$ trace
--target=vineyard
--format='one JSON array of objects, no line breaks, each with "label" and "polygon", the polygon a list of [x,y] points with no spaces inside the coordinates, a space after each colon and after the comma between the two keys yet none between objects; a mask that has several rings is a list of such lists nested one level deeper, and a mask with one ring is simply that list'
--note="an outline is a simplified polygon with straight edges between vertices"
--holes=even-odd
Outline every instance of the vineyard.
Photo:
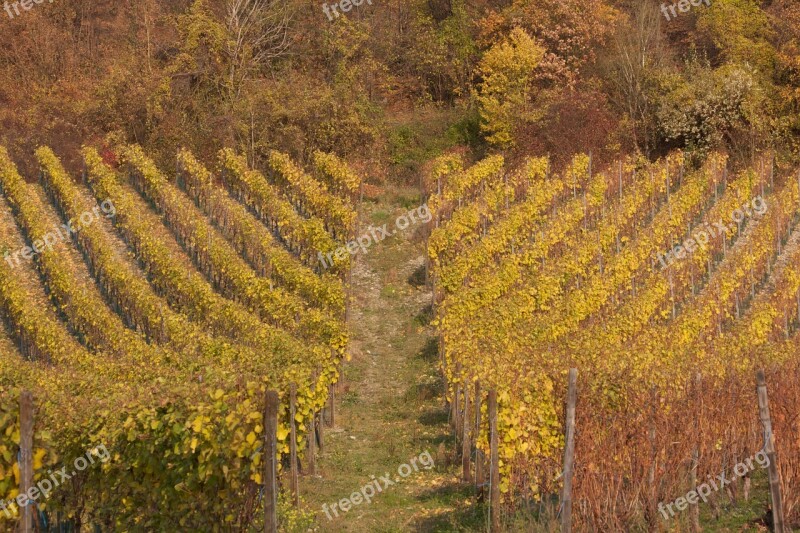
[{"label": "vineyard", "polygon": [[[658,504],[670,502],[764,448],[766,442],[756,399],[756,369],[765,369],[786,521],[790,525],[800,518],[800,419],[797,414],[800,367],[796,356],[800,339],[800,174],[777,167],[769,156],[733,173],[724,155],[711,154],[701,162],[687,161],[680,151],[654,162],[628,156],[598,171],[589,155],[577,154],[565,168],[554,171],[548,158],[529,158],[511,169],[499,155],[467,167],[460,156],[442,156],[433,163],[426,182],[435,221],[427,244],[440,355],[456,431],[464,442],[466,478],[471,443],[478,447],[478,476],[490,450],[487,392],[496,394],[499,443],[499,490],[506,509],[527,508],[543,515],[562,489],[567,370],[579,370],[572,496],[574,528],[593,531],[658,530],[666,517]],[[709,497],[708,504],[717,518],[724,506],[750,497],[750,474]],[[686,512],[672,523],[688,527],[693,513]]]},{"label": "vineyard", "polygon": [[0,315],[5,326],[0,330],[0,502],[0,529],[5,530],[20,519],[20,507],[7,504],[18,497],[22,478],[20,395],[31,392],[36,406],[32,480],[39,483],[70,460],[103,445],[112,459],[72,475],[70,487],[34,504],[37,526],[154,530],[241,530],[263,524],[264,419],[266,390],[277,391],[281,399],[277,431],[279,463],[288,469],[290,452],[303,455],[334,384],[348,344],[345,283],[350,262],[339,261],[325,272],[318,266],[317,252],[334,250],[354,234],[356,221],[353,200],[361,179],[335,155],[316,153],[310,173],[280,152],[271,153],[267,172],[261,173],[232,151],[222,150],[212,171],[185,149],[178,154],[176,172],[166,173],[138,146],[120,146],[102,153],[88,146],[81,151],[83,175],[70,175],[52,149],[37,149],[38,176],[22,176],[6,150],[0,147],[0,254]]},{"label": "vineyard", "polygon": [[[458,154],[433,159],[424,184],[432,219],[424,233],[440,368],[466,480],[496,491],[507,519],[521,508],[538,520],[555,519],[565,480],[567,370],[576,368],[580,377],[574,439],[575,467],[569,471],[576,530],[658,529],[666,518],[663,506],[762,450],[766,444],[754,384],[756,370],[766,370],[784,511],[788,524],[800,516],[798,398],[800,323],[800,176],[766,157],[737,172],[717,153],[696,162],[677,152],[656,161],[626,156],[598,171],[590,155],[578,154],[558,170],[547,157],[530,157],[515,166],[496,154],[470,165]],[[137,145],[120,145],[111,150],[81,149],[83,173],[71,176],[51,148],[37,149],[38,175],[26,181],[4,148],[0,152],[2,246],[0,369],[0,502],[20,497],[25,431],[20,398],[31,392],[36,406],[32,481],[47,480],[62,464],[102,445],[112,460],[72,474],[71,486],[36,504],[36,524],[116,529],[263,528],[268,391],[278,392],[277,460],[290,491],[280,500],[284,521],[297,492],[296,464],[314,469],[315,451],[349,345],[347,316],[351,261],[339,257],[326,269],[317,259],[356,237],[360,179],[341,159],[314,152],[310,174],[285,154],[271,151],[262,173],[230,149],[221,150],[212,168],[180,149],[173,174],[166,173]],[[714,517],[731,503],[748,500],[759,481],[748,473],[707,498]],[[9,526],[20,521],[21,508],[11,505],[0,521]],[[675,524],[698,524],[697,508],[676,518]]]},{"label": "vineyard", "polygon": [[136,532],[393,533],[531,532],[800,533],[800,0],[322,0],[147,0],[0,0],[0,533]]}]

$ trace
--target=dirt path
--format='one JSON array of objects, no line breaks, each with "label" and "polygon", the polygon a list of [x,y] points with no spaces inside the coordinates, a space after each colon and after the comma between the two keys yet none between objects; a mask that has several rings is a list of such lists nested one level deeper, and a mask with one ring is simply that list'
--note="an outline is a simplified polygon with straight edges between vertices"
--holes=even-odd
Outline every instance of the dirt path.
[{"label": "dirt path", "polygon": [[[372,245],[367,254],[356,255],[353,276],[354,300],[350,316],[352,360],[344,365],[344,379],[337,399],[336,428],[326,428],[324,447],[318,461],[318,478],[303,478],[301,489],[308,509],[317,515],[316,529],[320,531],[444,531],[463,530],[461,511],[469,504],[468,490],[458,484],[455,466],[451,465],[452,438],[443,406],[441,381],[436,368],[437,353],[429,324],[431,295],[424,283],[423,245],[412,225],[408,230]],[[378,202],[365,204],[361,219],[376,226],[389,222],[390,229],[398,216],[420,205],[416,191],[387,192]],[[370,503],[361,502],[342,513],[340,501],[373,482],[373,476],[381,488]],[[439,452],[442,442],[447,453]],[[429,468],[429,456],[435,465]],[[354,497],[353,504],[364,498]],[[336,513],[331,509],[337,503]]]}]

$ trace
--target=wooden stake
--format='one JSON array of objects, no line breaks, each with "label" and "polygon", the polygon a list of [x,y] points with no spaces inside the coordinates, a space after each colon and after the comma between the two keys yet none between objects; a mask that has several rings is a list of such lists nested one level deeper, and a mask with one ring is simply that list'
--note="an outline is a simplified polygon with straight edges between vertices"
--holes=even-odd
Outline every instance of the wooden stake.
[{"label": "wooden stake", "polygon": [[577,377],[578,373],[577,369],[573,368],[569,370],[566,418],[564,464],[564,480],[562,496],[562,533],[570,533],[572,524],[572,487],[574,456],[574,444],[577,391]]},{"label": "wooden stake", "polygon": [[[314,476],[316,475],[316,454],[317,444],[316,429],[317,413],[312,409],[310,419],[306,425],[308,437],[307,449],[308,455],[308,465],[309,475]],[[318,367],[312,374],[312,380],[311,385],[314,392],[316,392],[318,386],[320,371]]]},{"label": "wooden stake", "polygon": [[[28,391],[22,391],[20,398],[20,449],[19,453],[20,489],[19,494],[27,494],[33,485],[33,446],[34,424],[34,403],[32,394]],[[19,526],[21,533],[32,533],[34,529],[34,505],[27,501],[28,505],[20,507],[20,521]]]},{"label": "wooden stake", "polygon": [[295,416],[296,414],[296,386],[293,382],[290,386],[290,467],[291,477],[290,486],[294,507],[299,507],[299,487],[298,474],[297,451],[297,437]]},{"label": "wooden stake", "polygon": [[324,447],[324,432],[323,428],[324,424],[324,410],[318,413],[315,417],[315,423],[318,442],[320,451],[322,451]]},{"label": "wooden stake", "polygon": [[[699,464],[699,444],[700,438],[698,434],[692,456],[692,463],[690,471],[690,485],[692,489],[696,491],[697,485],[697,472]],[[695,413],[702,412],[702,398],[700,392],[701,391],[702,377],[699,372],[695,374],[694,387],[692,391],[696,408]],[[702,531],[699,519],[699,504],[697,503],[690,506],[690,521],[693,533],[699,533]],[[700,418],[701,414],[698,414],[695,420],[696,427],[699,428]]]},{"label": "wooden stake", "polygon": [[266,394],[264,421],[265,434],[264,439],[264,491],[265,533],[278,533],[277,510],[277,495],[278,491],[277,478],[277,434],[279,399],[278,392],[270,390]]},{"label": "wooden stake", "polygon": [[[690,521],[692,530],[694,533],[698,533],[702,531],[699,520],[699,504],[695,503],[690,505]],[[697,485],[698,452],[697,447],[693,450],[692,463],[690,471],[690,485],[693,491],[696,491]]]},{"label": "wooden stake", "polygon": [[471,426],[470,421],[470,404],[469,387],[465,383],[464,390],[464,403],[463,424],[462,447],[462,460],[463,480],[468,484],[471,480],[471,447],[470,430]]},{"label": "wooden stake", "polygon": [[497,391],[493,389],[488,392],[488,409],[490,436],[490,520],[491,524],[490,533],[500,533],[500,527],[499,510],[500,506],[500,491],[499,484],[500,480],[499,469],[499,440],[497,424]]},{"label": "wooden stake", "polygon": [[773,432],[769,406],[768,395],[764,371],[759,369],[757,372],[757,387],[760,419],[764,428],[765,436],[765,445],[764,450],[769,461],[768,470],[774,529],[774,533],[786,533],[779,475],[777,465],[777,459]]},{"label": "wooden stake", "polygon": [[314,476],[316,475],[316,432],[315,428],[316,424],[316,413],[312,413],[308,426],[308,434],[307,438],[308,442],[307,448],[308,458],[308,471],[309,475]]},{"label": "wooden stake", "polygon": [[329,388],[328,423],[329,427],[335,427],[335,384],[330,384]]},{"label": "wooden stake", "polygon": [[655,386],[651,390],[651,414],[649,423],[648,438],[651,449],[651,462],[648,471],[648,487],[650,487],[648,517],[651,528],[657,527],[656,524],[658,519],[656,510],[657,504],[657,489],[655,481],[657,456],[656,438],[657,434],[656,418],[658,401],[658,392]]},{"label": "wooden stake", "polygon": [[344,318],[345,324],[349,324],[350,310],[352,299],[352,274],[353,270],[352,265],[352,255],[349,255],[348,260],[347,283],[345,309],[345,314]]},{"label": "wooden stake", "polygon": [[460,384],[456,386],[454,401],[452,405],[452,413],[453,417],[452,419],[453,427],[455,431],[457,437],[459,436],[461,431],[460,426],[460,407],[461,389]]},{"label": "wooden stake", "polygon": [[[483,493],[484,473],[484,455],[482,450],[476,446],[475,477],[476,489],[479,494]],[[481,393],[480,382],[476,380],[474,401],[475,409],[475,430],[474,434],[476,443],[480,435],[481,429]]]}]

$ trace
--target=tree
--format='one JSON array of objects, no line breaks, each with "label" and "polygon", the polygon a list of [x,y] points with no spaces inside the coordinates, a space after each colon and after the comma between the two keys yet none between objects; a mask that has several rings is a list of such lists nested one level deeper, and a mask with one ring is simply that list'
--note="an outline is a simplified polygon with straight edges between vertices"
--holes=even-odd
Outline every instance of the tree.
[{"label": "tree", "polygon": [[728,145],[738,156],[751,157],[759,146],[768,142],[769,114],[762,89],[753,70],[732,64],[712,70],[706,65],[695,63],[689,65],[685,82],[663,97],[659,115],[664,136],[669,140],[677,140],[689,150],[702,152]]},{"label": "tree", "polygon": [[529,87],[533,72],[544,56],[544,51],[529,34],[520,28],[514,28],[506,39],[493,45],[484,55],[478,66],[478,72],[481,78],[478,88],[478,100],[481,122],[481,130],[489,143],[499,147],[508,147],[514,145],[514,132],[519,122],[535,119],[527,110]]},{"label": "tree", "polygon": [[239,96],[243,82],[253,73],[266,66],[272,61],[286,54],[290,44],[288,30],[292,14],[287,0],[227,0],[226,9],[226,25],[229,37],[226,49],[230,64],[229,73],[229,81],[233,98]]},{"label": "tree", "polygon": [[478,22],[481,41],[495,43],[501,35],[506,35],[515,27],[521,27],[536,39],[538,45],[544,48],[545,54],[534,76],[541,86],[554,86],[560,88],[573,88],[579,84],[587,66],[594,62],[598,53],[613,34],[613,29],[621,23],[621,13],[606,0],[513,0],[509,2],[499,2],[499,4],[511,4],[496,11],[490,11]]},{"label": "tree", "polygon": [[699,12],[697,28],[698,34],[705,37],[711,41],[724,62],[734,62],[740,64],[748,64],[768,76],[775,70],[776,52],[770,40],[774,38],[774,32],[770,25],[767,15],[760,7],[761,2],[754,0],[715,0],[710,7]]},{"label": "tree", "polygon": [[630,123],[634,143],[644,153],[649,155],[656,144],[658,127],[656,114],[657,108],[656,95],[658,91],[659,80],[665,65],[667,56],[661,31],[661,15],[655,5],[644,1],[636,10],[629,24],[620,27],[614,40],[613,55],[610,59],[607,79],[613,88],[611,92],[619,110],[626,115]]}]

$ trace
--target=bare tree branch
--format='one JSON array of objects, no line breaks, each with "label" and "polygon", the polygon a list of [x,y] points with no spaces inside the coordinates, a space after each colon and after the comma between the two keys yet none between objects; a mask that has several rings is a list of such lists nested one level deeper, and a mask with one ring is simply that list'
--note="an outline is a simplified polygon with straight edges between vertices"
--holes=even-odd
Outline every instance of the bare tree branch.
[{"label": "bare tree branch", "polygon": [[242,85],[252,73],[269,66],[272,61],[286,54],[290,45],[289,30],[292,14],[288,0],[227,0],[226,23],[229,35],[229,40],[227,52],[230,60],[230,83],[233,96],[238,96]]}]

